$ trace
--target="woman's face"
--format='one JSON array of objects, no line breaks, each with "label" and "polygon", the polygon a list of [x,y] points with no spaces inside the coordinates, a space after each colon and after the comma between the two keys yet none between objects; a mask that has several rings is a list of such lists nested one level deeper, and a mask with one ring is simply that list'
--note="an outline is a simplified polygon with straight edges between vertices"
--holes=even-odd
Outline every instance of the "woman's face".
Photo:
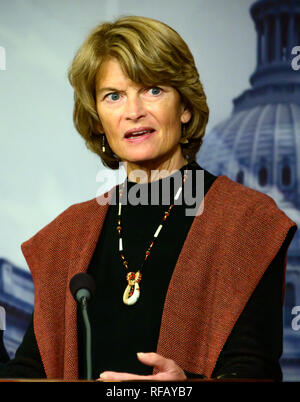
[{"label": "woman's face", "polygon": [[[96,78],[96,105],[98,114],[102,124],[100,132],[104,132],[112,151],[122,160],[134,165],[143,166],[158,168],[162,165],[180,169],[184,160],[179,142],[181,135],[181,123],[187,123],[191,116],[190,111],[184,108],[181,102],[179,93],[171,86],[148,87],[132,82],[124,73],[117,59],[109,59],[101,65]],[[173,166],[179,164],[181,166]]]}]

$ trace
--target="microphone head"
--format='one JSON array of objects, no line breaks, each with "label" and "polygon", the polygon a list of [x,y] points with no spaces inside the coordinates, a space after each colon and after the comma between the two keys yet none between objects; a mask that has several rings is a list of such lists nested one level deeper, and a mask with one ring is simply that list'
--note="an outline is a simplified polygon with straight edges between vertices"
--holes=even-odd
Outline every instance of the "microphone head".
[{"label": "microphone head", "polygon": [[69,284],[70,290],[73,296],[76,301],[80,301],[80,298],[78,294],[79,291],[84,290],[84,294],[87,298],[87,300],[91,300],[95,292],[96,286],[94,279],[88,274],[86,273],[79,273],[74,275],[71,279]]}]

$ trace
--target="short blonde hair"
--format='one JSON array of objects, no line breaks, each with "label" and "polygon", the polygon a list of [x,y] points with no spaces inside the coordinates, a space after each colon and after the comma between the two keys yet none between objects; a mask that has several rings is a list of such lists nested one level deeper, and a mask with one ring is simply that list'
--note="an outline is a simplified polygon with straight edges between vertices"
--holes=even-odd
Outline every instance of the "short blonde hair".
[{"label": "short blonde hair", "polygon": [[89,35],[77,52],[69,69],[68,75],[70,83],[74,89],[74,111],[73,116],[75,127],[84,139],[88,148],[100,156],[104,165],[112,169],[119,168],[119,159],[109,147],[107,141],[105,145],[106,151],[102,153],[102,143],[99,128],[100,120],[97,113],[95,92],[96,76],[101,64],[110,58],[116,58],[130,79],[135,82],[150,86],[157,85],[166,85],[174,87],[180,94],[182,102],[191,112],[192,118],[183,126],[181,144],[183,155],[190,161],[195,160],[196,154],[202,145],[209,114],[206,98],[193,57],[187,45],[177,32],[164,23],[150,18],[134,16],[120,18],[114,22],[105,22],[96,27]]}]

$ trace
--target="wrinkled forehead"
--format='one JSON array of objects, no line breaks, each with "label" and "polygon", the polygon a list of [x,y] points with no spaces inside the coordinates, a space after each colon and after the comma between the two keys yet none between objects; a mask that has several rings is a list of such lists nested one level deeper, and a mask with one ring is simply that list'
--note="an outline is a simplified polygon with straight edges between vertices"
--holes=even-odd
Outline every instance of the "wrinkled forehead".
[{"label": "wrinkled forehead", "polygon": [[130,79],[127,72],[117,58],[111,56],[104,59],[100,64],[96,74],[96,82],[97,86],[101,86],[105,85],[110,82],[117,82],[125,80]]},{"label": "wrinkled forehead", "polygon": [[165,73],[166,70],[163,65],[159,66],[152,66],[147,63],[141,58],[134,56],[124,59],[118,55],[107,55],[100,64],[95,77],[96,82],[96,87],[106,85],[107,81],[116,83],[120,81],[128,80],[137,85],[141,85],[152,86],[159,85],[174,86],[171,81],[170,76]]},{"label": "wrinkled forehead", "polygon": [[122,67],[119,62],[115,59],[109,59],[104,63],[100,66],[96,79],[96,91],[97,95],[101,95],[106,92],[122,91],[129,87],[137,89],[137,90],[143,86],[143,84],[132,81]]}]

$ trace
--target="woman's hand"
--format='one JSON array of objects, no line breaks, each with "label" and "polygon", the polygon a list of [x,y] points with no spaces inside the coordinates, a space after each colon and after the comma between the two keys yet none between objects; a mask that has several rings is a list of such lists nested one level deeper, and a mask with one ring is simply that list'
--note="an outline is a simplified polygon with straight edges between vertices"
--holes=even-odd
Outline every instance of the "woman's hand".
[{"label": "woman's hand", "polygon": [[187,379],[187,378],[184,372],[173,360],[164,358],[164,357],[156,353],[137,353],[138,359],[144,364],[157,368],[160,371],[154,375],[137,375],[128,373],[124,373],[109,371],[102,372],[98,381],[122,381],[141,380],[164,381],[183,381]]}]

